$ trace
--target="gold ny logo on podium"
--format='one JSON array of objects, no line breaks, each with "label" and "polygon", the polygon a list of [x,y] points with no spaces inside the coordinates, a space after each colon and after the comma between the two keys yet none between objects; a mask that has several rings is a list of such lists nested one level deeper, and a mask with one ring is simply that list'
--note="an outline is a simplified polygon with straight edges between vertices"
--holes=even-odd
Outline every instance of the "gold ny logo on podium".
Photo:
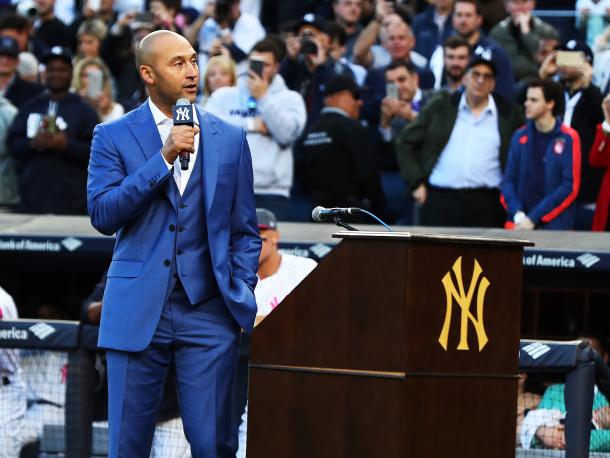
[{"label": "gold ny logo on podium", "polygon": [[[488,341],[483,320],[483,311],[485,300],[485,295],[490,283],[486,276],[481,277],[482,269],[477,260],[475,258],[473,272],[467,294],[465,292],[462,274],[462,257],[460,256],[453,265],[452,270],[457,281],[457,288],[451,276],[451,270],[446,273],[442,280],[446,295],[446,311],[444,323],[438,341],[445,351],[447,351],[448,341],[452,317],[453,303],[454,299],[461,311],[460,324],[460,337],[457,350],[469,350],[468,341],[468,334],[469,322],[471,322],[477,335],[479,353],[484,348]],[[476,317],[469,311],[476,291]]]}]

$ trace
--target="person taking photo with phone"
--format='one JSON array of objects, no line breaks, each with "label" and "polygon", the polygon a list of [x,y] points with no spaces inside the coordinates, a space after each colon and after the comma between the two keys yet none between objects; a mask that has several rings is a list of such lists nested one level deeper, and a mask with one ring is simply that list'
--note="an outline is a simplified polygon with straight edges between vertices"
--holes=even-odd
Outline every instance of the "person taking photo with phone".
[{"label": "person taking photo with phone", "polygon": [[386,89],[386,97],[382,100],[381,107],[381,115],[379,129],[384,141],[389,142],[394,140],[400,132],[409,122],[414,120],[423,105],[427,99],[427,93],[421,90],[419,86],[419,76],[414,66],[406,61],[394,61],[385,69]]},{"label": "person taking photo with phone", "polygon": [[278,74],[282,51],[277,41],[272,38],[267,38],[255,44],[249,55],[249,70],[247,76],[239,80],[237,86],[219,88],[211,95],[206,104],[206,110],[233,124],[245,128],[251,151],[254,179],[254,189],[257,206],[271,209],[281,221],[290,218],[290,192],[293,180],[293,143],[302,134],[306,121],[305,104],[300,94],[287,88],[282,76]]},{"label": "person taking photo with phone", "polygon": [[[599,89],[592,82],[593,63],[594,59],[592,50],[584,42],[570,40],[557,51],[550,53],[540,67],[539,76],[543,79],[557,79],[563,87],[566,100],[565,111],[562,117],[562,122],[576,130],[581,140],[582,151],[586,153],[590,151],[596,135],[596,126],[605,119],[601,108],[603,97]],[[582,161],[581,174],[580,178],[581,186],[576,204],[574,230],[591,230],[597,195],[602,180],[603,170],[592,167],[588,161]]]},{"label": "person taking photo with phone", "polygon": [[416,67],[411,63],[404,61],[393,61],[385,68],[386,96],[381,100],[379,130],[381,138],[381,148],[379,149],[382,173],[381,178],[386,198],[386,218],[401,224],[413,224],[413,201],[398,171],[394,142],[405,127],[416,118],[420,110],[425,104],[429,98],[429,91],[422,90],[419,86],[419,77]]},{"label": "person taking photo with phone", "polygon": [[203,69],[210,58],[216,55],[228,53],[238,66],[237,70],[239,74],[246,72],[248,67],[247,57],[254,44],[265,37],[266,33],[259,19],[255,16],[241,10],[240,0],[215,0],[212,5],[208,5],[202,12],[203,19],[196,22],[187,30],[186,35],[196,49],[199,48],[199,66]]},{"label": "person taking photo with phone", "polygon": [[109,69],[101,59],[95,57],[82,59],[75,65],[72,82],[72,88],[88,103],[94,108],[101,122],[108,122],[119,118],[125,111],[124,107],[119,103],[114,100],[112,88],[112,81]]}]

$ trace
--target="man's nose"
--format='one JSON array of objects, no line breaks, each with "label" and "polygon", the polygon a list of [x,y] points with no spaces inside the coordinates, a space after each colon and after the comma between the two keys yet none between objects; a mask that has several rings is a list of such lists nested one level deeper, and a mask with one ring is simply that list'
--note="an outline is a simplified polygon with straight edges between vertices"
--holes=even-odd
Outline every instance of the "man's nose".
[{"label": "man's nose", "polygon": [[188,66],[187,77],[188,78],[194,78],[198,76],[199,72],[198,66],[196,64],[192,64]]}]

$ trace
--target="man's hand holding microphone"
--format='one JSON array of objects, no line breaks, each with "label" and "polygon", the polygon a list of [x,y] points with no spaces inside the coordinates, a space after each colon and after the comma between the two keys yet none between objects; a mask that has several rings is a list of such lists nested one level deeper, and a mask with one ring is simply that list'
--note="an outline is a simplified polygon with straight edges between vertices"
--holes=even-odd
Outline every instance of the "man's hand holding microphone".
[{"label": "man's hand holding microphone", "polygon": [[184,125],[174,125],[171,130],[169,135],[162,149],[162,155],[168,163],[173,164],[178,156],[185,153],[192,154],[195,150],[195,137],[200,131],[199,127],[196,126],[192,127]]},{"label": "man's hand holding microphone", "polygon": [[173,126],[168,136],[162,149],[162,155],[168,163],[173,164],[178,156],[180,156],[181,170],[187,170],[190,156],[195,150],[195,137],[200,131],[199,127],[194,124],[193,106],[187,98],[180,98],[172,108],[173,122]]}]

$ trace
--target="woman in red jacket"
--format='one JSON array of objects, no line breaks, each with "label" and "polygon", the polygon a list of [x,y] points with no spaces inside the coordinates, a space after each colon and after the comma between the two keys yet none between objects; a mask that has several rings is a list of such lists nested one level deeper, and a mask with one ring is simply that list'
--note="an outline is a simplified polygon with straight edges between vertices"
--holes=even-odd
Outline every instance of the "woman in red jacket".
[{"label": "woman in red jacket", "polygon": [[605,121],[597,126],[596,137],[589,155],[589,161],[592,166],[606,169],[597,200],[595,213],[592,228],[593,231],[610,231],[610,220],[609,216],[610,198],[610,94],[603,99],[602,107],[605,117]]}]

